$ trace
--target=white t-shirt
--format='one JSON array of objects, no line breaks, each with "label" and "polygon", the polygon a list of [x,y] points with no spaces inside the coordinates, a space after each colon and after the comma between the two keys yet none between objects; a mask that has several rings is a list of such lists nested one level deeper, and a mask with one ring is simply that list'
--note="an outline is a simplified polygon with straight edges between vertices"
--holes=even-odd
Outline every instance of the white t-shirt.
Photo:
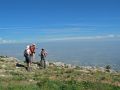
[{"label": "white t-shirt", "polygon": [[30,49],[27,49],[27,54],[30,55],[31,53]]}]

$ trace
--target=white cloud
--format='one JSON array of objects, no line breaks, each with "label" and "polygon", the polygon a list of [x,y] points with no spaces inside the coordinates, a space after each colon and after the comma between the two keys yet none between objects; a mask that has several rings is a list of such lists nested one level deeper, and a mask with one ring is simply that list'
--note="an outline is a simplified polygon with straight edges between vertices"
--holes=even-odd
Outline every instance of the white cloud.
[{"label": "white cloud", "polygon": [[65,37],[53,38],[55,37],[51,38],[50,37],[48,38],[42,38],[36,41],[34,40],[36,39],[31,40],[31,39],[16,41],[14,40],[7,40],[0,37],[0,44],[9,43],[19,43],[30,42],[34,41],[35,42],[40,42],[38,41],[42,42],[46,42],[57,41],[61,41],[74,40],[103,40],[110,39],[108,40],[113,39],[120,39],[120,35],[108,34],[109,35],[105,35],[91,36],[79,36],[75,37],[77,36],[69,37]]},{"label": "white cloud", "polygon": [[[108,34],[110,35],[102,36],[87,36],[81,37],[83,36],[79,37],[68,37],[58,38],[54,38],[48,39],[45,41],[53,41],[66,40],[100,40],[109,39],[113,39],[117,37],[118,36],[116,36],[112,34]],[[120,36],[119,37],[120,39]]]},{"label": "white cloud", "polygon": [[111,34],[104,36],[98,36],[92,37],[95,39],[106,39],[111,38],[115,38],[115,35]]},{"label": "white cloud", "polygon": [[0,27],[0,30],[4,30],[15,29],[15,30],[18,29],[32,29],[34,27]]},{"label": "white cloud", "polygon": [[17,41],[11,40],[7,40],[0,38],[0,44],[9,43],[15,43]]},{"label": "white cloud", "polygon": [[111,34],[107,36],[110,38],[114,38],[116,36],[112,34]]}]

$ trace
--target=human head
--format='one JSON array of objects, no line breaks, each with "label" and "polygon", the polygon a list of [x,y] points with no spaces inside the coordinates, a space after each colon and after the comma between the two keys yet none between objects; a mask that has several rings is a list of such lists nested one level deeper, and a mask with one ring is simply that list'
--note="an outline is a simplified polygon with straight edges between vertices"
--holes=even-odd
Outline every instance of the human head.
[{"label": "human head", "polygon": [[40,49],[43,50],[44,50],[44,48]]}]

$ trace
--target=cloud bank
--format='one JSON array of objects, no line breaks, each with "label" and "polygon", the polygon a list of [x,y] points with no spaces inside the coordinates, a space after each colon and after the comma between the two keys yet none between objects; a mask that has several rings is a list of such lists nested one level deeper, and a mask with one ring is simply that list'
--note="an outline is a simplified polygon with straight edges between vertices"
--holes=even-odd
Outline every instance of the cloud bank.
[{"label": "cloud bank", "polygon": [[42,42],[46,42],[57,41],[65,41],[70,40],[68,41],[73,40],[114,40],[112,39],[118,40],[119,39],[120,41],[120,35],[108,34],[110,35],[103,35],[105,36],[100,35],[94,36],[79,36],[75,37],[77,36],[70,37],[66,37],[54,38],[56,37],[52,38],[41,38],[41,39],[37,41],[32,41],[35,40],[37,39],[33,39],[31,42],[31,40],[25,40],[27,41],[22,40],[20,41],[10,40],[6,40],[2,38],[0,38],[0,44],[11,43],[19,43],[32,42],[40,42],[38,41]]},{"label": "cloud bank", "polygon": [[6,40],[2,38],[0,38],[0,44],[11,43],[16,43],[16,41],[14,40]]},{"label": "cloud bank", "polygon": [[47,39],[47,41],[57,41],[62,40],[60,41],[65,40],[99,40],[112,39],[120,39],[120,35],[116,35],[111,34],[103,36],[98,35],[100,36],[86,36],[72,37],[67,37],[59,38],[55,38]]}]

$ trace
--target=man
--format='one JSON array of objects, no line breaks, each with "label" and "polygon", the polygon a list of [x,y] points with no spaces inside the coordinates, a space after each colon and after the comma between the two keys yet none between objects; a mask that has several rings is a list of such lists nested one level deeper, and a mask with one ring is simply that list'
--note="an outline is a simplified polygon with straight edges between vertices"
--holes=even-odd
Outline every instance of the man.
[{"label": "man", "polygon": [[31,55],[30,53],[31,64],[33,62],[35,57],[35,52],[36,46],[37,45],[33,44],[31,45],[30,46]]},{"label": "man", "polygon": [[45,49],[42,48],[40,54],[41,59],[40,63],[43,68],[47,68],[46,67],[45,57],[47,56],[47,51],[46,53]]}]

